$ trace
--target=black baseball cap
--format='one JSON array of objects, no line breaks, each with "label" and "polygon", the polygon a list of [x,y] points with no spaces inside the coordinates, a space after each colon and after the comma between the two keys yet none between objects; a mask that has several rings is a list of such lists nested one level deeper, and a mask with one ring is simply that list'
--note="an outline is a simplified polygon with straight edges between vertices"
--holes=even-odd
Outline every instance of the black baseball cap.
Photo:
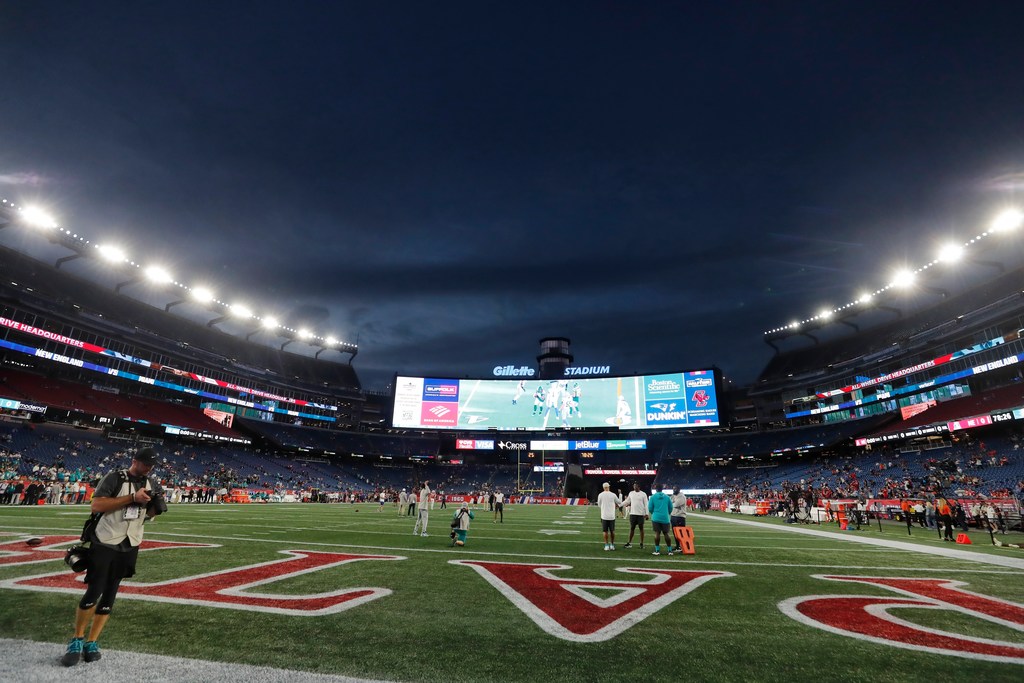
[{"label": "black baseball cap", "polygon": [[143,464],[152,466],[157,464],[157,452],[152,448],[148,447],[138,451],[133,457],[133,459]]}]

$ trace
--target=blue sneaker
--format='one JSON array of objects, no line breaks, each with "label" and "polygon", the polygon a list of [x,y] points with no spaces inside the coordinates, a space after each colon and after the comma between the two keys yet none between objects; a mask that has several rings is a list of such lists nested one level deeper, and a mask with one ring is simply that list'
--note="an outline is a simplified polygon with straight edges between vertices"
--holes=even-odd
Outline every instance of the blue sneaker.
[{"label": "blue sneaker", "polygon": [[63,666],[68,667],[78,664],[82,656],[84,639],[80,637],[75,637],[70,640],[66,652],[59,661]]},{"label": "blue sneaker", "polygon": [[86,641],[84,644],[84,649],[83,658],[86,663],[91,662],[98,661],[102,655],[96,641]]}]

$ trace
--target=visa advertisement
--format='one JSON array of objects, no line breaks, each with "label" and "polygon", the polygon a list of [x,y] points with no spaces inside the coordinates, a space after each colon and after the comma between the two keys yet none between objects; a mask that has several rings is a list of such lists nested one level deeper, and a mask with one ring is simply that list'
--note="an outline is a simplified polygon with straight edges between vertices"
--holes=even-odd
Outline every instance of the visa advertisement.
[{"label": "visa advertisement", "polygon": [[568,379],[451,379],[396,376],[391,425],[396,428],[486,430],[552,430],[578,428],[648,429],[713,427],[721,424],[717,396],[718,382],[714,370],[697,370],[653,375]]}]

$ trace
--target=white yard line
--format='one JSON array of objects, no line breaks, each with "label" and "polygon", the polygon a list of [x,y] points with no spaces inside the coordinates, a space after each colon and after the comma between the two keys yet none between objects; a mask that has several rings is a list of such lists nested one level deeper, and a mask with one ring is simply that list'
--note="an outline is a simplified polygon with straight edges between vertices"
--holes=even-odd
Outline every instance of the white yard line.
[{"label": "white yard line", "polygon": [[966,551],[951,547],[932,547],[899,541],[855,535],[858,532],[830,532],[798,527],[780,527],[779,525],[749,520],[723,517],[711,517],[696,513],[691,513],[694,517],[734,524],[755,527],[777,531],[783,530],[790,533],[841,540],[850,542],[884,547],[939,556],[947,558],[987,564],[1024,570],[1024,553],[1014,550],[1008,551],[1018,553],[1021,557],[995,555]]}]

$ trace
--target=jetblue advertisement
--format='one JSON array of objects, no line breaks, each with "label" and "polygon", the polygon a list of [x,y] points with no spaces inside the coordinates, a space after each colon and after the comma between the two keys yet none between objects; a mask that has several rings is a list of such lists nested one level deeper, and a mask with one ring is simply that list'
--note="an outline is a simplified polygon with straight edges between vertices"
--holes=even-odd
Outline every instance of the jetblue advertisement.
[{"label": "jetblue advertisement", "polygon": [[396,377],[392,419],[392,427],[417,429],[538,430],[589,428],[644,429],[710,427],[720,425],[716,389],[718,385],[714,369],[652,375],[615,377],[568,377],[546,380],[523,377],[519,379],[459,379]]}]

